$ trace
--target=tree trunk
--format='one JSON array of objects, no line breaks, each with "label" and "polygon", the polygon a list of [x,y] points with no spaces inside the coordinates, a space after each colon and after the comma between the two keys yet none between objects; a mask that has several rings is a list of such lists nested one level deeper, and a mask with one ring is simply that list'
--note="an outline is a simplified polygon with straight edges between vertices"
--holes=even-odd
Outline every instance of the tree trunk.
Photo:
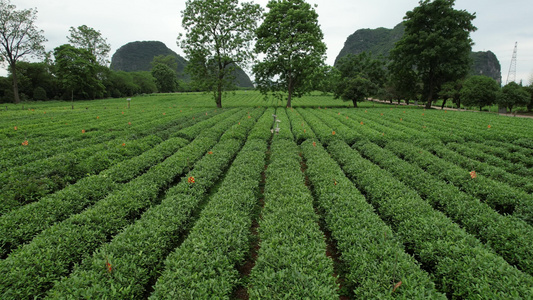
[{"label": "tree trunk", "polygon": [[355,109],[356,108],[359,106],[357,106],[357,102],[354,98],[352,101]]},{"label": "tree trunk", "polygon": [[216,101],[217,108],[222,108],[221,102],[222,94],[222,83],[220,80],[217,85],[217,90],[216,97],[215,101]]},{"label": "tree trunk", "polygon": [[292,78],[289,77],[288,92],[287,108],[291,108],[292,106],[292,102],[291,104],[292,98],[293,89],[292,82]]},{"label": "tree trunk", "polygon": [[441,104],[441,109],[444,109],[445,104],[446,106],[447,99],[444,99],[442,105]]},{"label": "tree trunk", "polygon": [[428,100],[425,106],[426,109],[431,109],[432,103],[433,99],[432,101],[432,97],[431,95],[428,99]]},{"label": "tree trunk", "polygon": [[11,63],[11,70],[13,78],[13,84],[14,100],[15,104],[19,104],[20,103],[20,99],[18,85],[18,79],[17,77],[16,66],[14,62],[12,65]]}]

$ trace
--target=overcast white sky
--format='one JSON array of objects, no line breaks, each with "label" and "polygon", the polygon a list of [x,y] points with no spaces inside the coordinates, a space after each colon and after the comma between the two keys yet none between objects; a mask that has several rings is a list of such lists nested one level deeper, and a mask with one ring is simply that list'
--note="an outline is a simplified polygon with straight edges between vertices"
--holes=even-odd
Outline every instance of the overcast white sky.
[{"label": "overcast white sky", "polygon": [[[179,54],[184,54],[176,45],[176,38],[181,29],[181,12],[185,7],[185,0],[82,0],[10,0],[19,9],[36,7],[38,11],[37,27],[43,30],[48,41],[46,47],[48,52],[67,42],[70,26],[86,25],[100,31],[112,46],[111,56],[120,47],[130,42],[156,40],[164,43]],[[503,83],[506,81],[515,42],[518,42],[517,79],[529,83],[533,73],[533,23],[531,19],[533,12],[533,3],[529,0],[456,0],[456,9],[464,9],[477,15],[474,25],[479,29],[471,35],[475,43],[474,51],[492,50],[501,62]],[[348,36],[360,28],[375,28],[379,27],[392,28],[403,20],[406,12],[418,6],[419,0],[308,0],[309,3],[318,5],[317,11],[328,49],[326,62],[331,65],[342,48]],[[265,8],[269,0],[254,0]],[[0,69],[0,75],[5,76],[7,71]]]}]

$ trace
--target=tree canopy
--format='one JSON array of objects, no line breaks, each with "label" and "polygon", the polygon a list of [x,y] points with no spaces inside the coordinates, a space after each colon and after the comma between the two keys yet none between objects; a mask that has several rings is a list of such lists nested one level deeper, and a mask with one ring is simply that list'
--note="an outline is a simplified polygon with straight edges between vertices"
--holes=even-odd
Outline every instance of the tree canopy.
[{"label": "tree canopy", "polygon": [[407,12],[404,18],[405,32],[402,38],[391,52],[391,57],[395,65],[392,69],[398,71],[406,68],[411,70],[403,70],[403,72],[412,72],[422,84],[422,98],[427,100],[426,107],[430,107],[442,84],[449,81],[454,81],[467,75],[471,65],[470,54],[473,43],[469,33],[477,29],[472,23],[476,16],[464,10],[457,10],[453,8],[455,0],[422,0],[414,10]]},{"label": "tree canopy", "polygon": [[386,77],[384,63],[380,60],[372,58],[371,54],[364,52],[358,55],[349,54],[340,59],[337,67],[341,74],[340,79],[337,83],[334,94],[336,98],[340,98],[345,101],[352,101],[355,107],[357,107],[357,102],[363,101],[368,97],[377,94],[383,85]]},{"label": "tree canopy", "polygon": [[66,90],[71,92],[72,98],[83,99],[92,99],[104,97],[105,87],[97,76],[100,72],[102,67],[97,64],[95,56],[89,51],[85,49],[76,48],[69,44],[65,44],[56,48],[54,52],[56,63],[56,73],[62,87]]},{"label": "tree canopy", "polygon": [[158,91],[164,93],[175,92],[177,88],[177,79],[176,72],[172,68],[165,64],[161,63],[156,63],[151,72],[152,75],[155,79],[155,81]]},{"label": "tree canopy", "polygon": [[466,79],[463,84],[460,93],[461,102],[466,106],[475,106],[480,108],[494,104],[496,101],[498,91],[499,92],[500,88],[497,82],[493,79],[489,77],[477,75],[478,76],[472,76]]},{"label": "tree canopy", "polygon": [[313,78],[317,78],[315,72],[319,72],[324,64],[326,48],[323,38],[323,34],[318,22],[318,15],[312,6],[303,0],[271,0],[268,4],[269,11],[265,15],[264,21],[257,30],[257,41],[255,49],[257,53],[264,54],[264,59],[253,67],[256,83],[263,94],[270,92],[277,92],[288,93],[287,102],[287,107],[291,107],[292,96],[298,97],[313,90]]},{"label": "tree canopy", "polygon": [[178,42],[189,60],[186,70],[191,76],[196,85],[205,90],[213,92],[214,98],[218,108],[222,106],[222,93],[234,86],[234,72],[238,64],[242,67],[251,62],[254,57],[252,46],[255,38],[255,31],[263,9],[258,5],[251,2],[240,2],[236,0],[187,0],[185,9],[182,13],[182,25],[185,30],[185,36],[180,34]]},{"label": "tree canopy", "polygon": [[39,57],[43,56],[44,52],[44,48],[43,43],[47,41],[42,30],[38,30],[35,23],[37,18],[37,9],[32,9],[16,10],[16,6],[11,4],[9,0],[0,0],[0,63],[6,63],[11,69],[13,80],[13,90],[15,103],[20,103],[16,66],[17,62],[26,56]]},{"label": "tree canopy", "polygon": [[501,107],[505,107],[512,111],[513,107],[520,106],[526,106],[530,103],[531,97],[527,91],[523,87],[518,84],[514,82],[510,82],[502,88],[497,97],[497,102]]},{"label": "tree canopy", "polygon": [[100,32],[92,28],[85,25],[82,25],[76,28],[70,27],[69,31],[71,35],[67,37],[69,42],[76,47],[85,49],[92,53],[96,58],[100,65],[105,66],[109,64],[108,58],[111,47],[107,42]]}]

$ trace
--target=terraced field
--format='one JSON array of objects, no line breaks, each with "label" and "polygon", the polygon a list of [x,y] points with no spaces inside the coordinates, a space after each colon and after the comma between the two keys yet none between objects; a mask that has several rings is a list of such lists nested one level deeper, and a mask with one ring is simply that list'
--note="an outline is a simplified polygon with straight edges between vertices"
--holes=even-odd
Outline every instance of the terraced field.
[{"label": "terraced field", "polygon": [[433,299],[532,299],[533,295],[533,120],[477,113],[444,111],[366,103],[356,110],[328,96],[315,95],[294,101],[294,109],[283,108],[282,102],[250,91],[228,96],[223,109],[216,109],[207,95],[197,94],[135,97],[128,109],[125,99],[73,103],[48,102],[11,106],[0,112],[0,299],[221,299]]}]

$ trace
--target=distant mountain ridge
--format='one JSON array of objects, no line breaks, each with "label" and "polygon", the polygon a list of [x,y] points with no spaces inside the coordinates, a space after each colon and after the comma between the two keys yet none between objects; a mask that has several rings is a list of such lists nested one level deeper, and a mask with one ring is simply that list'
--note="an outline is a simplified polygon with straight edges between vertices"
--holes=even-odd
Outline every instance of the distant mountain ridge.
[{"label": "distant mountain ridge", "polygon": [[[339,59],[349,54],[359,54],[363,52],[370,52],[375,56],[383,55],[387,59],[391,50],[394,48],[395,43],[401,39],[404,33],[405,26],[401,23],[390,29],[381,27],[376,29],[360,29],[356,31],[348,37],[343,48],[335,60],[336,65]],[[484,51],[480,52],[472,52],[471,57],[474,62],[471,69],[470,74],[475,75],[483,75],[491,77],[501,84],[501,66],[499,61],[494,53],[490,51]]]},{"label": "distant mountain ridge", "polygon": [[[150,71],[152,67],[151,63],[155,56],[164,55],[164,56],[171,55],[177,58],[178,65],[176,70],[179,78],[185,81],[190,81],[190,77],[184,73],[185,68],[188,63],[188,61],[170,49],[163,43],[159,41],[137,41],[135,42],[131,42],[119,48],[112,57],[110,68],[113,70],[130,72],[141,71]],[[249,77],[241,68],[236,71],[236,82],[238,87],[253,87],[253,84]]]}]

